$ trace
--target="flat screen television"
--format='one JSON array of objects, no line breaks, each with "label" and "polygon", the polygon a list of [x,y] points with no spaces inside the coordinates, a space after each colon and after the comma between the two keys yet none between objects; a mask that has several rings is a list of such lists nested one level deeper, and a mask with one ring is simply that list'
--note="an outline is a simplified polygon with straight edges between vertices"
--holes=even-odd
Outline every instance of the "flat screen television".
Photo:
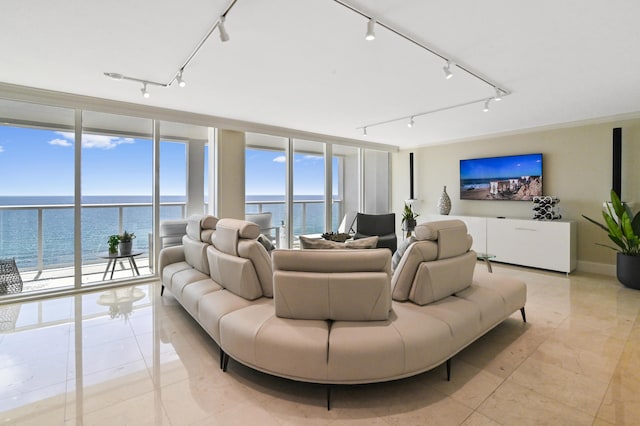
[{"label": "flat screen television", "polygon": [[460,160],[460,200],[494,200],[531,201],[534,196],[543,196],[542,173],[542,153]]}]

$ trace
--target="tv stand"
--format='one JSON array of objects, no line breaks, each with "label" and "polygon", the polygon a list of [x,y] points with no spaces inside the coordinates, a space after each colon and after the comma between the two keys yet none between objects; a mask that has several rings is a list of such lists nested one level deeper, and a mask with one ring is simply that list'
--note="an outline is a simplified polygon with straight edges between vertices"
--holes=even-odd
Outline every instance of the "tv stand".
[{"label": "tv stand", "polygon": [[477,252],[495,255],[492,261],[569,273],[576,269],[577,261],[577,225],[575,221],[558,220],[550,221],[541,221],[529,219],[517,219],[490,217],[427,215],[427,220],[437,220],[458,219],[464,221],[473,239],[472,249]]}]

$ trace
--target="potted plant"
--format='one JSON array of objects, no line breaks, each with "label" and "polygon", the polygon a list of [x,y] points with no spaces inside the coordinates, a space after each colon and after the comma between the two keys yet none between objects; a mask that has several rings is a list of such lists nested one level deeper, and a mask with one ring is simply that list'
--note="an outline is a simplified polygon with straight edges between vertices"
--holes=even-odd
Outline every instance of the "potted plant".
[{"label": "potted plant", "polygon": [[108,250],[110,254],[114,254],[118,252],[118,247],[120,240],[120,236],[116,234],[108,236]]},{"label": "potted plant", "polygon": [[406,232],[406,236],[409,237],[415,228],[417,223],[416,218],[420,215],[415,213],[410,205],[405,202],[402,217],[403,230]]},{"label": "potted plant", "polygon": [[131,253],[132,249],[133,239],[135,239],[136,238],[135,233],[130,233],[125,230],[123,234],[119,236],[120,246],[120,254],[123,255],[127,255]]},{"label": "potted plant", "polygon": [[607,232],[610,239],[617,247],[596,243],[599,245],[609,248],[618,252],[616,262],[617,278],[624,286],[635,289],[640,289],[640,212],[634,216],[628,206],[622,203],[614,190],[611,190],[611,203],[607,203],[607,208],[602,213],[606,225],[600,223],[586,216],[581,215],[586,219]]}]

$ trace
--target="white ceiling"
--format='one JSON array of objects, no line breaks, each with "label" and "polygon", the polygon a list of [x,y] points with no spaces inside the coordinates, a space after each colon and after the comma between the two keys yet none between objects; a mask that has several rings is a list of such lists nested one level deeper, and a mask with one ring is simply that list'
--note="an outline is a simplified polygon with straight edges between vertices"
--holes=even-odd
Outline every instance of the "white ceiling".
[{"label": "white ceiling", "polygon": [[142,99],[139,83],[106,79],[103,72],[115,72],[145,80],[168,82],[230,2],[226,0],[113,0],[108,2],[95,0],[23,0],[6,3],[0,15],[1,82],[175,109],[336,136],[413,147],[561,123],[640,112],[640,24],[640,3],[636,0],[543,0],[532,2],[504,0],[434,2],[421,0],[347,0],[351,5],[440,52],[514,93],[484,112],[481,103],[415,118],[415,126],[409,130],[404,121],[369,128],[366,139],[357,127],[494,96],[493,88],[458,70],[449,81],[442,77],[442,60],[378,26],[375,41],[365,42],[366,19],[331,0],[238,0],[225,21],[231,41],[221,44],[216,30],[184,72],[187,87],[151,88],[151,99]]}]

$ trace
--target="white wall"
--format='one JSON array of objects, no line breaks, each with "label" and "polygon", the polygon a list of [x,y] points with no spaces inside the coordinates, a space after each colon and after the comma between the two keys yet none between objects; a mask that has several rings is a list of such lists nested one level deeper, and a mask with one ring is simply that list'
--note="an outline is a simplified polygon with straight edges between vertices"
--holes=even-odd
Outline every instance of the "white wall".
[{"label": "white wall", "polygon": [[606,234],[582,218],[581,214],[600,219],[602,202],[608,199],[612,181],[612,128],[623,127],[623,177],[622,192],[624,200],[637,203],[640,199],[640,168],[633,165],[634,159],[640,158],[640,118],[595,124],[536,131],[404,151],[393,155],[393,207],[396,212],[402,211],[403,201],[409,197],[409,152],[415,152],[415,192],[417,200],[416,209],[419,213],[437,213],[437,202],[445,184],[452,203],[451,215],[500,216],[519,218],[532,218],[532,203],[511,201],[481,201],[459,200],[459,161],[462,159],[543,152],[543,185],[545,195],[559,196],[561,213],[564,219],[576,220],[578,224],[578,257],[580,269],[597,268],[599,264],[615,265],[615,253],[594,244],[609,242]]}]

